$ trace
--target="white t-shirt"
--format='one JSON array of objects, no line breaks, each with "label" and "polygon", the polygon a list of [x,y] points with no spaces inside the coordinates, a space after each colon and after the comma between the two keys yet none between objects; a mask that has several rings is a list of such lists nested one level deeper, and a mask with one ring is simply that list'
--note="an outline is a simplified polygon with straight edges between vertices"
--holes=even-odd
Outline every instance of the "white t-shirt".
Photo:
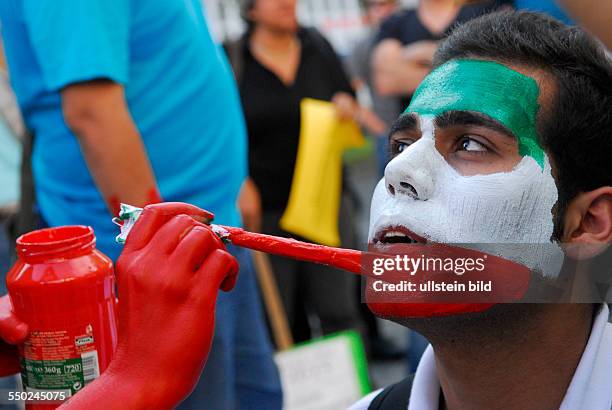
[{"label": "white t-shirt", "polygon": [[[612,410],[612,324],[608,323],[609,311],[608,306],[604,303],[596,316],[587,345],[559,410]],[[439,410],[440,383],[437,375],[433,349],[430,344],[423,355],[416,372],[412,387],[409,406],[407,410]],[[366,396],[352,406],[348,410],[367,410],[371,402],[383,390],[381,389]]]}]

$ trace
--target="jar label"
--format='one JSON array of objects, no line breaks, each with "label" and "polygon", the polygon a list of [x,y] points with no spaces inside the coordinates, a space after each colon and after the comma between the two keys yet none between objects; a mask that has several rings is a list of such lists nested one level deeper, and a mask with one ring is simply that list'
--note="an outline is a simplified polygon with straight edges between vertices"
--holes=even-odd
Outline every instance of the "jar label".
[{"label": "jar label", "polygon": [[30,333],[24,345],[23,356],[21,362],[23,383],[25,390],[48,390],[64,392],[67,398],[77,392],[100,375],[98,358],[92,325],[79,325],[70,330],[61,330],[45,331],[35,330]]}]

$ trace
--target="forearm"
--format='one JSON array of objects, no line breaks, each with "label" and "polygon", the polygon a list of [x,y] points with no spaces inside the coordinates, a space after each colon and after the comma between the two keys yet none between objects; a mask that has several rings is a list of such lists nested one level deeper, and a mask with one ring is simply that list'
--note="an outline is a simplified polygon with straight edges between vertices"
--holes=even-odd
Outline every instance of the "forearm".
[{"label": "forearm", "polygon": [[155,178],[139,134],[131,121],[120,120],[116,122],[109,121],[99,127],[94,127],[78,137],[86,161],[92,175],[110,210],[116,213],[119,202],[144,205],[157,201],[158,194]]},{"label": "forearm", "polygon": [[358,123],[368,132],[372,135],[379,137],[386,133],[387,129],[386,124],[381,120],[379,116],[367,107],[360,107],[357,118]]},{"label": "forearm", "polygon": [[429,72],[430,68],[409,62],[398,62],[395,66],[380,69],[375,75],[375,83],[376,91],[382,96],[409,95],[413,94],[421,82]]},{"label": "forearm", "polygon": [[406,50],[398,41],[392,40],[386,40],[375,49],[372,60],[372,65],[374,76],[374,81],[376,90],[381,96],[402,95],[409,95],[413,93],[423,79],[430,72],[430,67],[416,57],[412,59],[406,57]]},{"label": "forearm", "polygon": [[612,0],[582,0],[578,1],[574,0],[558,0],[558,3],[565,9],[582,25],[588,30],[601,39],[602,42],[610,49],[612,49],[612,26],[610,20],[610,16],[612,16]]},{"label": "forearm", "polygon": [[[98,188],[112,213],[116,213],[120,202],[142,205],[160,201],[154,174],[150,164],[140,135],[124,101],[122,89],[104,87],[98,88],[94,85],[91,90],[75,90],[67,90],[63,92],[64,110],[66,121],[77,137],[87,165]],[[88,94],[92,90],[95,94]]]}]

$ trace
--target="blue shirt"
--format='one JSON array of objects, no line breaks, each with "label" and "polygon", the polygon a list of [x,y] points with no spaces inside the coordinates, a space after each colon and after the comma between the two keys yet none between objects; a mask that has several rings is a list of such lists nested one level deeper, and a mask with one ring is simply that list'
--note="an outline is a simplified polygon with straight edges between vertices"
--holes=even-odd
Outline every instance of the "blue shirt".
[{"label": "blue shirt", "polygon": [[104,78],[123,84],[130,112],[140,132],[155,173],[162,197],[166,200],[192,203],[215,213],[217,222],[232,225],[240,223],[235,203],[240,186],[247,173],[246,133],[237,90],[227,60],[220,47],[210,37],[199,0],[1,0],[0,18],[12,83],[28,127],[35,133],[33,165],[37,199],[43,218],[49,225],[86,224],[94,227],[100,249],[115,259],[121,249],[113,242],[117,230],[88,170],[76,138],[64,122],[59,91],[72,83]]}]

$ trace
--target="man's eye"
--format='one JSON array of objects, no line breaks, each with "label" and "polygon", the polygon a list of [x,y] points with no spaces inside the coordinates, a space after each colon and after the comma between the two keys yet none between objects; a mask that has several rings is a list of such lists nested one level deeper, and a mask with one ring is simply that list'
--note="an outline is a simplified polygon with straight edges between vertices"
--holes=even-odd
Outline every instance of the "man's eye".
[{"label": "man's eye", "polygon": [[408,148],[413,142],[414,141],[403,139],[405,140],[399,140],[393,139],[390,143],[390,158],[392,158],[398,155]]},{"label": "man's eye", "polygon": [[398,153],[400,153],[404,151],[410,144],[403,142],[397,142],[397,148],[396,148]]},{"label": "man's eye", "polygon": [[465,137],[460,140],[460,144],[461,150],[471,152],[486,152],[489,150],[486,146],[479,142],[471,138]]}]

